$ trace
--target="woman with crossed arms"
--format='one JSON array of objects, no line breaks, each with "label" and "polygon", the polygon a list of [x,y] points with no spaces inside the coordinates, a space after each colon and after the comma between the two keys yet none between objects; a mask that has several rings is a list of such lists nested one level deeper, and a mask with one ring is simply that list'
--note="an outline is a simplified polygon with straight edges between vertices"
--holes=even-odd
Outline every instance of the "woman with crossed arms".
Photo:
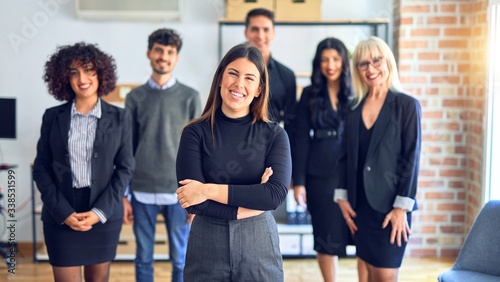
[{"label": "woman with crossed arms", "polygon": [[291,178],[291,161],[289,141],[286,132],[277,123],[269,121],[268,114],[269,84],[267,69],[260,51],[245,44],[234,46],[225,56],[216,71],[206,105],[201,117],[190,122],[183,130],[177,157],[177,176],[180,186],[177,192],[179,203],[191,213],[195,215],[189,237],[184,277],[186,281],[264,281],[274,282],[283,281],[284,277],[276,223],[270,211],[276,208],[285,200]]}]

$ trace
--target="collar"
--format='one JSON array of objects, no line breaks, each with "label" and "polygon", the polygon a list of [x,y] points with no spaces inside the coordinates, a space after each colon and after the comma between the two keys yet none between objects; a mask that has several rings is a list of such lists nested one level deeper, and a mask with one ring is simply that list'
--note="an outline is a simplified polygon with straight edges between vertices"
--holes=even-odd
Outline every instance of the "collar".
[{"label": "collar", "polygon": [[267,68],[268,66],[268,70],[272,70],[276,66],[275,61],[272,57],[271,55],[269,58],[268,64]]},{"label": "collar", "polygon": [[223,112],[221,107],[219,107],[216,112],[216,117],[218,117],[220,121],[230,124],[246,124],[252,122],[253,118],[253,116],[252,112],[250,112],[245,116],[237,118],[231,118],[225,115]]},{"label": "collar", "polygon": [[159,90],[164,90],[169,88],[173,86],[176,82],[176,78],[174,77],[171,78],[167,83],[162,86],[159,85],[150,77],[147,82],[148,86],[149,86],[154,89]]},{"label": "collar", "polygon": [[99,97],[98,100],[95,106],[89,113],[85,114],[80,113],[76,110],[75,106],[75,102],[73,99],[71,110],[71,116],[79,115],[86,116],[93,116],[99,119],[101,118],[102,114],[101,104],[101,100]]}]

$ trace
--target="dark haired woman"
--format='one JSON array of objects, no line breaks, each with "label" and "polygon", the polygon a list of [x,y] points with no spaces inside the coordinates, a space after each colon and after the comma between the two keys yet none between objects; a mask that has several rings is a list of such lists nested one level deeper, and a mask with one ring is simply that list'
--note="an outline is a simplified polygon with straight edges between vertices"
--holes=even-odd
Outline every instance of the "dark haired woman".
[{"label": "dark haired woman", "polygon": [[123,207],[122,198],[124,190],[130,179],[134,164],[131,136],[130,121],[123,110],[110,105],[98,98],[107,94],[115,88],[116,76],[114,59],[100,50],[94,45],[81,42],[73,45],[60,46],[45,64],[45,72],[43,78],[47,85],[49,93],[57,99],[68,103],[45,110],[33,172],[35,181],[40,192],[43,204],[42,217],[45,241],[55,281],[82,281],[82,265],[84,270],[85,281],[108,281],[110,264],[116,254],[117,245],[123,217]]},{"label": "dark haired woman", "polygon": [[333,174],[336,168],[340,147],[340,137],[343,131],[344,119],[352,92],[349,56],[345,45],[339,40],[335,38],[326,38],[318,44],[315,56],[312,63],[311,85],[304,89],[298,107],[298,115],[296,121],[296,128],[295,145],[292,152],[293,160],[293,172],[294,194],[296,202],[300,205],[306,204],[311,215],[314,239],[314,248],[317,253],[317,259],[325,282],[337,281],[338,256],[345,256],[349,233],[338,206],[332,201],[337,182]]},{"label": "dark haired woman", "polygon": [[242,44],[234,47],[225,55],[216,71],[206,105],[201,117],[189,123],[183,130],[177,158],[177,177],[181,186],[177,191],[179,203],[191,213],[196,214],[190,231],[184,277],[186,281],[267,281],[272,282],[283,281],[284,277],[276,223],[270,211],[279,206],[286,197],[291,177],[291,160],[289,142],[286,132],[277,123],[269,121],[267,111],[269,92],[268,76],[266,67],[260,51],[254,47]]}]

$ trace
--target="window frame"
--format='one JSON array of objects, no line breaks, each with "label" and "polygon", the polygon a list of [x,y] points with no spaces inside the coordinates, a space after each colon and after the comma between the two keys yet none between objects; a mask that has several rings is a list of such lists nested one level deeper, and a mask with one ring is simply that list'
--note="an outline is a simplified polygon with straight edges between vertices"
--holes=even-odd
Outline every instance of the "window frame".
[{"label": "window frame", "polygon": [[[486,187],[483,191],[483,202],[487,202],[494,199],[500,199],[500,177],[495,177],[495,171],[500,171],[500,126],[498,126],[500,123],[500,0],[490,0],[488,10],[488,32],[489,42],[488,59],[488,68],[487,95],[486,134],[484,139],[485,151],[484,156],[483,187]],[[495,148],[492,144],[497,144]]]}]

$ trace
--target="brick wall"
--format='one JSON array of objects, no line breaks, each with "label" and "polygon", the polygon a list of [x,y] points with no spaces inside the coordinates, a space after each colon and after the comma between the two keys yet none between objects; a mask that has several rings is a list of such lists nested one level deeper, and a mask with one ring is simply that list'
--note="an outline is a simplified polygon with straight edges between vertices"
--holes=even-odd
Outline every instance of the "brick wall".
[{"label": "brick wall", "polygon": [[420,100],[423,111],[423,138],[418,198],[420,210],[413,215],[413,233],[407,254],[411,256],[456,256],[471,223],[481,206],[482,188],[482,167],[485,105],[486,59],[486,13],[488,4],[488,0],[448,0],[444,1],[428,0],[394,0],[394,49],[397,57],[401,80],[405,89]]}]

